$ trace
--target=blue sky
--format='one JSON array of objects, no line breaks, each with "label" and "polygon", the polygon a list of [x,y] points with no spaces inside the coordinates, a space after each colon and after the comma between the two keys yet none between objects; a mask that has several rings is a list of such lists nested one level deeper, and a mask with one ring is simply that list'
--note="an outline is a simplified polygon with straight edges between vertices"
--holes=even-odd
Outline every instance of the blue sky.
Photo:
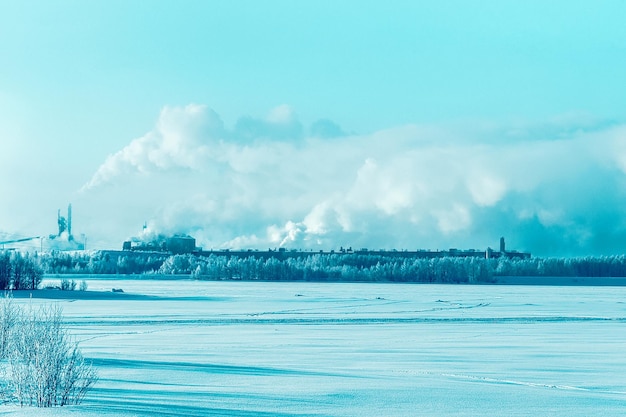
[{"label": "blue sky", "polygon": [[153,232],[192,232],[205,247],[336,247],[343,245],[382,247],[432,248],[497,246],[497,238],[504,233],[513,247],[546,255],[573,255],[626,252],[625,189],[626,30],[624,2],[456,1],[327,2],[321,1],[153,1],[28,1],[0,3],[0,192],[0,237],[40,235],[55,232],[56,209],[74,203],[76,227],[97,247],[117,247],[148,221]]}]

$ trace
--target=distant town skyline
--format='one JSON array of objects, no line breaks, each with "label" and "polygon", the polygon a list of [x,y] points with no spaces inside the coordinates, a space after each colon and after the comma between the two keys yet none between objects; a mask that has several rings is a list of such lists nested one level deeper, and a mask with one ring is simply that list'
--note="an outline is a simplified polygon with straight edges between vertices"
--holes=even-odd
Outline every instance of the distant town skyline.
[{"label": "distant town skyline", "polygon": [[186,2],[79,1],[13,1],[0,4],[0,240],[56,234],[57,211],[73,204],[73,234],[86,236],[89,249],[118,249],[125,240],[138,235],[188,233],[204,248],[268,248],[333,249],[341,246],[408,249],[487,248],[504,235],[511,247],[540,256],[570,256],[626,253],[626,39],[626,2],[517,2],[485,1],[360,2],[278,1]]}]

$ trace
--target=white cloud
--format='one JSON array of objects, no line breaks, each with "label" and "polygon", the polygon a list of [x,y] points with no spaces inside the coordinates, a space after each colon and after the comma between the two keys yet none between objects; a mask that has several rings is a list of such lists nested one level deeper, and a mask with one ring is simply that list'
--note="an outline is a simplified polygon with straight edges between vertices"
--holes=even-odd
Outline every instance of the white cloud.
[{"label": "white cloud", "polygon": [[610,146],[609,144],[610,153],[613,157],[613,162],[616,163],[619,168],[622,172],[626,174],[626,126],[613,130],[612,132]]},{"label": "white cloud", "polygon": [[[463,126],[401,126],[365,135],[348,135],[326,140],[323,135],[304,138],[302,126],[289,106],[277,106],[265,119],[243,118],[231,129],[225,128],[216,113],[204,106],[191,105],[183,108],[164,108],[154,128],[105,160],[85,187],[86,194],[93,196],[101,194],[122,205],[152,216],[155,227],[167,233],[185,232],[194,234],[204,247],[254,247],[287,246],[312,248],[346,246],[428,248],[493,245],[500,235],[510,233],[521,249],[571,252],[595,251],[626,236],[626,224],[608,226],[626,213],[624,198],[626,194],[626,127],[611,125],[589,128],[548,124],[533,126],[501,126],[485,123]],[[327,122],[336,131],[342,131],[332,120]],[[102,190],[104,184],[116,185],[109,191]]]},{"label": "white cloud", "polygon": [[280,105],[271,110],[265,118],[259,118],[248,116],[241,117],[237,122],[235,126],[231,137],[238,142],[255,142],[261,139],[286,140],[293,140],[302,137],[303,128],[291,107],[287,105]]},{"label": "white cloud", "polygon": [[297,122],[297,117],[296,119],[295,113],[292,107],[283,104],[272,109],[269,113],[267,117],[267,121],[274,124],[288,124],[292,123]]},{"label": "white cloud", "polygon": [[506,184],[503,179],[498,177],[497,175],[486,172],[478,172],[470,174],[467,180],[467,187],[471,195],[474,202],[479,206],[492,206],[502,199],[506,192],[507,188]]},{"label": "white cloud", "polygon": [[471,224],[472,220],[471,215],[468,208],[458,203],[454,203],[451,208],[440,210],[435,210],[433,214],[437,220],[437,223],[440,231],[447,234],[468,228]]},{"label": "white cloud", "polygon": [[211,156],[212,147],[223,134],[223,123],[217,114],[204,106],[191,104],[183,108],[164,107],[154,129],[143,136],[132,141],[121,150],[107,158],[84,188],[86,189],[98,186],[114,180],[118,177],[131,174],[135,172],[146,174],[160,170],[182,168],[196,170],[201,168],[208,161]]}]

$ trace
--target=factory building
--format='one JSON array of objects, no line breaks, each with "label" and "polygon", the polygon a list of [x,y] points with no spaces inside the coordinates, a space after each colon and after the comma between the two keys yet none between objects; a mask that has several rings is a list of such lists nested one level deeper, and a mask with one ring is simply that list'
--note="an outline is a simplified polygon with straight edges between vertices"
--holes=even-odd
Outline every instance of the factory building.
[{"label": "factory building", "polygon": [[[84,234],[81,234],[81,241],[76,240],[72,232],[72,205],[68,204],[67,216],[62,216],[60,208],[57,212],[57,219],[58,233],[46,236],[20,237],[15,237],[12,239],[0,241],[0,250],[20,250],[35,249],[42,252],[54,250],[57,251],[67,251],[84,250],[86,245],[86,238]],[[5,245],[13,245],[8,247]]]},{"label": "factory building", "polygon": [[451,248],[447,250],[427,250],[423,249],[413,250],[373,250],[365,248],[354,250],[351,247],[347,249],[342,248],[338,251],[333,250],[315,252],[311,250],[287,250],[286,248],[270,249],[266,251],[252,250],[234,250],[230,249],[212,250],[206,251],[198,250],[197,253],[202,256],[208,256],[213,255],[233,257],[247,257],[274,258],[283,259],[297,257],[310,256],[315,254],[328,255],[371,255],[391,257],[406,258],[431,259],[448,257],[463,258],[477,258],[496,259],[500,258],[519,259],[531,259],[531,254],[527,252],[522,252],[514,250],[508,252],[506,249],[504,238],[500,238],[500,251],[489,248],[485,250],[473,249],[469,249],[463,250],[455,248]]},{"label": "factory building", "polygon": [[473,249],[463,250],[453,248],[446,250],[418,250],[414,251],[402,250],[369,250],[364,248],[353,252],[352,248],[337,251],[332,250],[328,252],[322,251],[317,252],[297,250],[288,250],[284,248],[270,249],[266,251],[252,250],[234,250],[228,249],[204,251],[196,246],[196,239],[188,235],[175,235],[168,237],[161,235],[149,242],[145,242],[137,240],[123,242],[123,251],[131,251],[158,252],[176,254],[184,254],[193,253],[203,256],[217,255],[221,256],[238,257],[284,258],[308,256],[315,254],[329,254],[346,255],[350,254],[367,255],[380,255],[393,257],[416,258],[468,257],[494,259],[501,258],[529,259],[532,255],[528,252],[508,251],[507,252],[504,237],[500,238],[499,251],[489,248],[482,250]]},{"label": "factory building", "polygon": [[165,252],[169,252],[173,254],[181,254],[192,253],[197,251],[195,238],[187,235],[174,235],[169,237],[161,236],[158,237],[149,242],[137,241],[124,241],[122,249],[125,251],[142,251]]},{"label": "factory building", "polygon": [[178,254],[191,253],[196,250],[196,239],[190,236],[180,235],[176,235],[171,237],[166,240],[166,249],[174,254]]},{"label": "factory building", "polygon": [[68,251],[75,250],[84,250],[86,245],[86,240],[85,236],[81,234],[81,238],[82,242],[76,240],[73,234],[72,225],[72,205],[69,203],[67,210],[67,216],[62,216],[60,208],[57,213],[57,218],[58,234],[50,234],[44,245],[47,249],[54,250]]}]

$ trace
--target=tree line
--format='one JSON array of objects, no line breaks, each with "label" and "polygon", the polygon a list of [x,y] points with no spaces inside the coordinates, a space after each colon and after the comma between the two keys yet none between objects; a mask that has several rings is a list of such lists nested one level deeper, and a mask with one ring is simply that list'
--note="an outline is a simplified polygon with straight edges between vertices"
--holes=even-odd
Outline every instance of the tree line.
[{"label": "tree line", "polygon": [[265,257],[252,255],[243,257],[215,254],[204,256],[193,254],[173,255],[153,253],[96,251],[92,252],[53,252],[31,256],[23,256],[38,267],[41,273],[52,274],[185,274],[198,279],[215,280],[319,281],[408,282],[441,283],[485,283],[496,282],[498,276],[575,277],[626,277],[626,255],[593,257],[512,259],[504,257],[488,259],[473,257],[456,257],[426,258],[387,256],[383,254],[315,254],[299,257]]},{"label": "tree line", "polygon": [[0,290],[11,290],[36,289],[40,285],[43,275],[43,270],[41,266],[41,261],[37,254],[31,255],[28,253],[24,254],[14,251],[0,251]]}]

